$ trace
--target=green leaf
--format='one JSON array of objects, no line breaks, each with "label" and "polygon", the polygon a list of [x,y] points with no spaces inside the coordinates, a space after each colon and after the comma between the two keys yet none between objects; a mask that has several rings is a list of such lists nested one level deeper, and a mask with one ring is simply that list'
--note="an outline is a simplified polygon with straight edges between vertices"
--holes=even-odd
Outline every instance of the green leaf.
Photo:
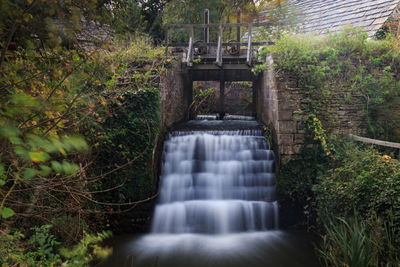
[{"label": "green leaf", "polygon": [[79,168],[76,164],[67,162],[63,162],[62,166],[65,174],[69,175],[74,174],[78,172]]},{"label": "green leaf", "polygon": [[34,162],[44,162],[50,159],[50,157],[47,153],[43,152],[29,152],[30,159]]},{"label": "green leaf", "polygon": [[29,155],[27,151],[24,147],[20,146],[16,146],[14,149],[14,152],[18,155],[25,160],[30,160]]},{"label": "green leaf", "polygon": [[26,179],[30,179],[34,177],[37,173],[38,172],[34,169],[28,168],[24,170],[23,178],[24,177]]},{"label": "green leaf", "polygon": [[52,169],[49,167],[45,165],[40,165],[41,169],[41,171],[39,171],[39,173],[40,175],[45,177],[49,175],[51,173]]},{"label": "green leaf", "polygon": [[6,182],[4,180],[0,179],[0,186],[2,186],[6,184]]},{"label": "green leaf", "polygon": [[0,129],[0,135],[4,136],[9,138],[18,136],[20,134],[20,130],[16,127],[10,126],[5,126]]},{"label": "green leaf", "polygon": [[62,140],[64,144],[65,147],[64,148],[69,151],[70,150],[74,149],[77,151],[86,151],[88,150],[88,146],[85,140],[82,138],[78,136],[65,136]]},{"label": "green leaf", "polygon": [[62,166],[59,162],[55,161],[51,161],[51,165],[53,169],[56,173],[61,173],[63,170]]},{"label": "green leaf", "polygon": [[23,144],[22,143],[22,142],[20,138],[18,137],[14,137],[16,136],[12,137],[9,138],[11,143],[17,145]]},{"label": "green leaf", "polygon": [[5,219],[6,219],[14,215],[15,213],[12,209],[4,207],[3,208],[0,212],[1,216]]}]

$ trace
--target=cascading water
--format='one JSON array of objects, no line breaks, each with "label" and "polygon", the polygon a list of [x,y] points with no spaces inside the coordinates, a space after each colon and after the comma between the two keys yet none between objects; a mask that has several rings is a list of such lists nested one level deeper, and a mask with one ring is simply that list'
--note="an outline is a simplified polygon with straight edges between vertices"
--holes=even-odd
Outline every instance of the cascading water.
[{"label": "cascading water", "polygon": [[267,141],[262,134],[262,130],[222,131],[178,131],[171,133],[164,146],[160,196],[160,201],[155,210],[152,228],[152,233],[207,233],[220,234],[271,229],[276,229],[278,225],[278,208],[275,190],[274,155]]},{"label": "cascading water", "polygon": [[310,242],[304,234],[278,230],[278,208],[275,189],[274,156],[260,126],[256,121],[244,120],[227,120],[192,120],[178,127],[176,131],[169,134],[164,146],[159,200],[154,213],[151,233],[135,238],[130,237],[127,241],[119,241],[121,245],[114,246],[114,253],[105,266],[110,267],[118,266],[141,267],[249,267],[311,267],[318,266],[314,259]]}]

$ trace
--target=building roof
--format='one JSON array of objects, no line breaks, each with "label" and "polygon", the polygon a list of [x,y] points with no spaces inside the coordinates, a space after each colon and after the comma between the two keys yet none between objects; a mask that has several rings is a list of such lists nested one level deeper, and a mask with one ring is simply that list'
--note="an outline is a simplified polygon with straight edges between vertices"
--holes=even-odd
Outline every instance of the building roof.
[{"label": "building roof", "polygon": [[395,14],[400,1],[400,0],[292,0],[291,2],[294,9],[299,20],[297,27],[300,32],[312,32],[322,34],[329,32],[336,32],[347,25],[351,25],[354,27],[363,27],[364,31],[371,37],[378,31],[389,18]]}]

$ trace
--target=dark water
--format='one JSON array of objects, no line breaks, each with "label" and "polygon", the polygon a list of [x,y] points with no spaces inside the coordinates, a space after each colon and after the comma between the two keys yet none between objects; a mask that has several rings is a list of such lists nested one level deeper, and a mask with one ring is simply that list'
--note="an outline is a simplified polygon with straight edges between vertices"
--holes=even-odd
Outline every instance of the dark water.
[{"label": "dark water", "polygon": [[191,121],[170,134],[164,145],[162,172],[160,183],[160,196],[154,213],[151,233],[143,236],[118,236],[112,241],[114,252],[112,256],[103,266],[122,266],[149,267],[153,266],[178,267],[196,266],[265,267],[308,267],[317,266],[309,236],[303,232],[279,231],[278,202],[275,191],[274,156],[259,124],[254,121]]},{"label": "dark water", "polygon": [[304,232],[296,231],[274,231],[255,232],[221,235],[181,234],[153,234],[138,236],[128,235],[118,236],[113,239],[110,244],[113,248],[113,255],[100,266],[107,267],[119,266],[130,267],[198,267],[308,267],[319,266],[314,253],[311,236]]}]

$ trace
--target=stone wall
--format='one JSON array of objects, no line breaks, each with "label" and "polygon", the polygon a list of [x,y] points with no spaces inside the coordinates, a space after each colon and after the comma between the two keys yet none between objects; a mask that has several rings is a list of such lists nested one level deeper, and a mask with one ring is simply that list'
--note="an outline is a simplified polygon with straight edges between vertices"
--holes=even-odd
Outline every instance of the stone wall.
[{"label": "stone wall", "polygon": [[[264,71],[260,85],[257,91],[257,111],[258,119],[272,129],[276,146],[279,156],[280,163],[284,164],[291,159],[298,159],[303,145],[306,131],[304,123],[305,116],[304,112],[305,98],[304,90],[298,87],[298,81],[293,77],[282,77],[276,74],[273,68],[273,60],[270,56],[266,58],[269,67]],[[353,95],[348,92],[341,90],[337,90],[332,84],[332,88],[328,91],[332,92],[328,97],[328,101],[324,106],[320,107],[321,111],[319,117],[325,130],[342,134],[362,134],[366,128],[365,112],[364,114],[365,101],[362,96]]]},{"label": "stone wall", "polygon": [[188,118],[188,110],[190,103],[192,97],[189,95],[192,90],[188,89],[188,87],[192,86],[190,75],[186,68],[182,67],[181,63],[176,62],[172,67],[168,69],[163,73],[161,75],[160,86],[161,84],[161,115],[162,129],[167,129],[172,126],[176,123],[183,121]]}]

